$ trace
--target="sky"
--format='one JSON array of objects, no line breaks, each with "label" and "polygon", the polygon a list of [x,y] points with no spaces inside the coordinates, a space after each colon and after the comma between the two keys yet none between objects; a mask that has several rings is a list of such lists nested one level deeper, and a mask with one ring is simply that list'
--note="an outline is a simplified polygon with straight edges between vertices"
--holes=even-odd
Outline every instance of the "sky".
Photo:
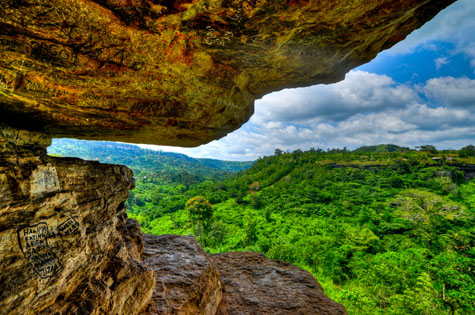
[{"label": "sky", "polygon": [[305,150],[312,148],[342,148],[355,149],[361,146],[391,143],[412,148],[416,146],[430,144],[439,149],[458,149],[475,142],[475,0],[460,0],[441,12],[433,19],[391,48],[382,52],[372,61],[349,72],[344,80],[334,84],[284,90],[266,95],[255,102],[255,112],[251,119],[239,129],[222,138],[196,148],[186,148],[146,145],[141,147],[183,153],[191,157],[229,160],[252,160],[273,154],[276,148],[286,151]]}]

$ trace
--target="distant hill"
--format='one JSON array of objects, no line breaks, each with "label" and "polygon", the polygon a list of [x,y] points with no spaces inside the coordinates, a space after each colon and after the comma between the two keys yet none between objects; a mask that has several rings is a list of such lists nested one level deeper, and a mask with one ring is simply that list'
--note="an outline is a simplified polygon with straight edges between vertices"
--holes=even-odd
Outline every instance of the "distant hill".
[{"label": "distant hill", "polygon": [[397,145],[391,144],[378,144],[380,145],[367,146],[363,146],[354,150],[353,152],[406,152],[410,151],[410,148],[406,147],[402,147]]},{"label": "distant hill", "polygon": [[245,162],[234,161],[230,161],[202,158],[198,158],[194,160],[196,160],[201,164],[212,168],[217,169],[228,172],[235,173],[240,171],[244,171],[252,166],[254,162],[244,161]]},{"label": "distant hill", "polygon": [[103,163],[120,164],[126,165],[135,171],[174,172],[179,172],[183,171],[208,178],[208,177],[219,175],[226,173],[234,173],[245,170],[252,166],[253,162],[224,161],[212,159],[195,159],[183,154],[145,149],[135,145],[114,142],[96,141],[90,141],[70,139],[53,139],[52,144],[48,149],[48,154],[71,157],[76,157],[88,160],[96,160]]}]

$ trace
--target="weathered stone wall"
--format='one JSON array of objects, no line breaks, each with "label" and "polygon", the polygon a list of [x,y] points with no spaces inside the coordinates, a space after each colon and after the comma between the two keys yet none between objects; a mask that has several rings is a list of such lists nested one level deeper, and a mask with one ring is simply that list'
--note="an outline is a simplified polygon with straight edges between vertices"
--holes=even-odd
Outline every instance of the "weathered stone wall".
[{"label": "weathered stone wall", "polygon": [[126,166],[109,165],[68,158],[57,158],[46,156],[46,147],[49,143],[49,139],[38,133],[17,130],[3,126],[0,131],[0,314],[99,314],[135,314],[142,310],[150,300],[155,282],[153,271],[142,264],[143,240],[138,224],[126,218],[124,203],[134,183],[131,172]]}]

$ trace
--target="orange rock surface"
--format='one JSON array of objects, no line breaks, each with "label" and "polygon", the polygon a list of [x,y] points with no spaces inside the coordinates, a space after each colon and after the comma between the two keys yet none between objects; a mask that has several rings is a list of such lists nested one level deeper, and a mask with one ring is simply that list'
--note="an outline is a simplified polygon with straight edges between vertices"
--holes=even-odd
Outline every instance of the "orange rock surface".
[{"label": "orange rock surface", "polygon": [[3,0],[0,9],[0,120],[16,127],[42,131],[51,136],[116,140],[128,142],[194,146],[219,138],[242,125],[251,116],[255,99],[267,93],[284,88],[340,81],[349,70],[374,58],[378,52],[395,45],[454,0],[357,0],[345,1],[323,0],[97,0]]}]

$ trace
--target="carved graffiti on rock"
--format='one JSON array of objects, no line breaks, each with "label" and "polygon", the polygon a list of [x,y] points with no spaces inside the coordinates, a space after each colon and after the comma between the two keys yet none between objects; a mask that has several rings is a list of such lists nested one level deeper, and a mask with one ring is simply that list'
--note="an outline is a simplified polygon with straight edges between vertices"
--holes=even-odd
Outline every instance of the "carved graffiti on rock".
[{"label": "carved graffiti on rock", "polygon": [[30,181],[30,194],[35,195],[57,191],[60,187],[59,181],[56,168],[50,164],[42,165],[38,166],[38,168],[33,171]]},{"label": "carved graffiti on rock", "polygon": [[64,222],[57,227],[57,232],[59,235],[66,236],[70,235],[75,232],[78,228],[79,227],[79,223],[75,220],[72,218],[70,218]]},{"label": "carved graffiti on rock", "polygon": [[72,234],[78,230],[79,224],[74,218],[69,218],[56,227],[51,227],[45,222],[40,222],[34,225],[23,227],[17,230],[19,246],[24,256],[35,272],[43,279],[50,278],[57,274],[63,267],[58,257],[48,243],[48,239],[57,236],[67,236]]}]

